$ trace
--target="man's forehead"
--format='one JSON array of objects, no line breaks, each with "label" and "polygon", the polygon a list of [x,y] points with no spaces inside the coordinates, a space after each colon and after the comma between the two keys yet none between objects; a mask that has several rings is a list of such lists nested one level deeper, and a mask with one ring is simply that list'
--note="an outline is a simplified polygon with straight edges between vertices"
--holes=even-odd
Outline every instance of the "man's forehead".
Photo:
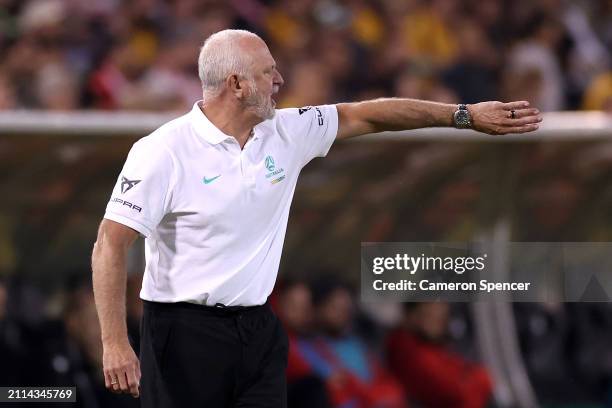
[{"label": "man's forehead", "polygon": [[250,37],[245,37],[241,39],[240,43],[243,49],[254,52],[262,50],[267,50],[267,45],[260,37],[248,36]]},{"label": "man's forehead", "polygon": [[266,44],[262,39],[253,37],[249,37],[244,39],[243,46],[245,51],[248,52],[255,57],[255,63],[259,64],[270,65],[275,65],[275,61],[270,52]]}]

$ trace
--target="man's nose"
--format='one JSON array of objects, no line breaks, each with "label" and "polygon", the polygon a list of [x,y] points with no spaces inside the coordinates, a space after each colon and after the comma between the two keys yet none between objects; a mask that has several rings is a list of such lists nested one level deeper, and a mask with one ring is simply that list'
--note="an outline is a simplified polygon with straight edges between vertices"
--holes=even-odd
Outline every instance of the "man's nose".
[{"label": "man's nose", "polygon": [[275,69],[275,73],[274,84],[276,85],[281,86],[285,83],[284,82],[283,78],[279,71],[276,71]]}]

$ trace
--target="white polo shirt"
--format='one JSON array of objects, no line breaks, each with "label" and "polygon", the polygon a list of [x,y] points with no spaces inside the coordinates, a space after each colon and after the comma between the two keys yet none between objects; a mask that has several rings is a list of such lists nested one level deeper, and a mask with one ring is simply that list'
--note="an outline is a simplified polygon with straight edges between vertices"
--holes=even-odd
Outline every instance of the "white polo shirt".
[{"label": "white polo shirt", "polygon": [[166,124],[134,144],[114,188],[104,217],[133,228],[146,237],[145,244],[146,266],[141,293],[141,299],[160,302],[185,301],[209,305],[246,306],[263,304],[273,289],[279,266],[291,202],[300,170],[314,157],[326,155],[337,135],[338,117],[335,105],[277,110],[273,119],[260,123],[241,151],[236,139],[223,133],[208,120],[196,103],[191,112]]}]

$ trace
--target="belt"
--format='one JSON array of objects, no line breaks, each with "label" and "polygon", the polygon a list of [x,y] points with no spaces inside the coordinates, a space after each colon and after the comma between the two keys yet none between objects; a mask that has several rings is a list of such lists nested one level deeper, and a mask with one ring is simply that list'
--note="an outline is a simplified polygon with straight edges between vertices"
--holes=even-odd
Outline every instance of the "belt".
[{"label": "belt", "polygon": [[202,313],[223,316],[230,316],[267,309],[270,306],[268,302],[262,305],[248,306],[226,306],[219,303],[214,306],[195,304],[197,303],[183,302],[166,303],[162,302],[154,302],[146,300],[143,300],[144,307],[154,310],[188,310],[197,311]]}]

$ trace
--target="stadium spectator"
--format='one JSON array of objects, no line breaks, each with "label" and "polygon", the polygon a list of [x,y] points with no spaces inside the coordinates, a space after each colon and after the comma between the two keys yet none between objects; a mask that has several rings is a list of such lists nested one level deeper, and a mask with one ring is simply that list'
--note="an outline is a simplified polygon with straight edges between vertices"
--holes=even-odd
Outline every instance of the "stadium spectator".
[{"label": "stadium spectator", "polygon": [[296,64],[296,68],[292,71],[287,91],[284,92],[280,105],[284,107],[303,105],[319,105],[331,99],[332,81],[327,68],[324,64],[316,61],[304,61],[304,62]]},{"label": "stadium spectator", "polygon": [[36,97],[40,105],[41,109],[53,111],[57,110],[61,111],[74,110],[79,107],[80,99],[79,85],[75,79],[75,73],[67,69],[67,67],[60,64],[47,64],[38,72],[36,80]]},{"label": "stadium spectator", "polygon": [[316,319],[320,335],[310,339],[302,339],[294,344],[297,353],[301,355],[312,372],[324,380],[334,407],[349,407],[364,408],[368,407],[389,408],[398,408],[405,407],[404,394],[399,384],[385,369],[380,358],[351,332],[354,310],[354,300],[350,290],[345,284],[329,278],[316,282],[313,286],[313,298]]},{"label": "stadium spectator", "polygon": [[565,33],[563,27],[559,21],[541,15],[535,17],[528,29],[528,33],[525,39],[516,44],[510,52],[503,78],[502,86],[504,90],[504,97],[510,98],[523,97],[528,97],[543,111],[553,111],[565,109],[566,105],[564,91],[565,85],[561,62],[556,54],[557,49]]},{"label": "stadium spectator", "polygon": [[138,103],[137,108],[149,110],[173,111],[182,112],[187,110],[194,100],[199,99],[200,89],[197,78],[187,75],[192,66],[192,56],[197,53],[198,43],[194,43],[187,38],[176,41],[160,49],[156,60],[144,74],[138,85],[142,93],[142,98]]},{"label": "stadium spectator", "polygon": [[313,407],[322,408],[331,407],[325,384],[313,371],[309,363],[301,353],[299,344],[303,341],[311,341],[313,334],[313,309],[310,289],[306,283],[301,281],[286,281],[281,284],[281,288],[275,308],[286,329],[289,340],[289,349],[287,370],[288,394],[288,407],[297,408],[308,408]]},{"label": "stadium spectator", "polygon": [[483,366],[471,362],[451,352],[443,343],[447,333],[449,306],[444,303],[406,303],[403,321],[400,327],[390,334],[387,343],[387,351],[388,361],[392,371],[402,383],[410,399],[427,408],[449,407],[462,408],[484,408],[491,398],[492,390],[491,378]]},{"label": "stadium spectator", "polygon": [[92,74],[89,83],[89,91],[93,98],[93,106],[100,109],[124,109],[135,106],[138,107],[138,102],[141,96],[136,85],[136,80],[141,74],[144,68],[139,64],[134,55],[134,51],[129,43],[124,43],[113,49],[110,54],[104,61]]},{"label": "stadium spectator", "polygon": [[429,2],[408,2],[416,5],[408,9],[401,17],[401,32],[403,44],[406,49],[407,57],[413,61],[421,61],[435,68],[442,68],[451,66],[459,54],[460,46],[453,32],[459,9],[459,2],[455,0],[436,0]]},{"label": "stadium spectator", "polygon": [[499,51],[494,46],[488,38],[483,28],[472,19],[465,19],[456,28],[455,35],[462,48],[460,53],[453,64],[442,73],[442,77],[446,86],[453,90],[456,95],[455,101],[464,101],[468,103],[475,103],[479,101],[496,99],[498,95],[497,82],[497,75],[500,63]]}]

